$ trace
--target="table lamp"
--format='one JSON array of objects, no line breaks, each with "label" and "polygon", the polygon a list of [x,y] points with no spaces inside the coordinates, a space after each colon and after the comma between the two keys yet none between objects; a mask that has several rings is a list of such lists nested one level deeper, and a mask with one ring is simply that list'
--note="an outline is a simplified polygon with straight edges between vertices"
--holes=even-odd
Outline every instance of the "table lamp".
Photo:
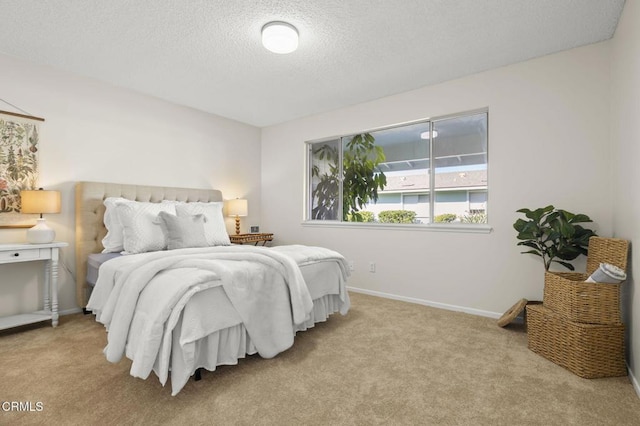
[{"label": "table lamp", "polygon": [[235,225],[236,235],[240,234],[240,221],[239,217],[244,217],[248,215],[248,203],[246,199],[236,199],[232,200],[227,200],[227,215],[235,218]]},{"label": "table lamp", "polygon": [[59,191],[45,190],[41,188],[38,190],[28,190],[20,192],[21,200],[21,213],[30,214],[41,214],[35,226],[27,230],[27,241],[32,244],[43,244],[53,242],[55,238],[55,231],[47,225],[45,220],[42,215],[45,213],[60,213],[61,209],[61,199]]}]

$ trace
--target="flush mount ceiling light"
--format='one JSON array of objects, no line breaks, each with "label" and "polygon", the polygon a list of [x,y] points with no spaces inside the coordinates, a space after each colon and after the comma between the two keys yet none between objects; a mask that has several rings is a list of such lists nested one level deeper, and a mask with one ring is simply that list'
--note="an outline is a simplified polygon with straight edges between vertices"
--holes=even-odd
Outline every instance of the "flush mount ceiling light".
[{"label": "flush mount ceiling light", "polygon": [[290,53],[296,50],[298,46],[298,31],[294,26],[285,22],[273,21],[275,22],[270,22],[263,26],[262,31],[262,42],[265,48],[275,53],[283,54]]},{"label": "flush mount ceiling light", "polygon": [[[423,139],[430,139],[430,133],[429,131],[425,131],[420,134],[422,140]],[[433,138],[435,138],[438,136],[438,132],[437,130],[433,130],[432,133]]]}]

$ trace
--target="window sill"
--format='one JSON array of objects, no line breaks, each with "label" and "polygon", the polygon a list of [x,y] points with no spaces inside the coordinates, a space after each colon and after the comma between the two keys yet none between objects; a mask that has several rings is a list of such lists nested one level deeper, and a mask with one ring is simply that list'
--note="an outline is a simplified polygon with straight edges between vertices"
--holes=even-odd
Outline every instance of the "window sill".
[{"label": "window sill", "polygon": [[442,232],[477,233],[491,233],[492,227],[487,224],[392,224],[370,223],[347,222],[331,221],[304,221],[300,224],[304,227],[335,228],[368,229],[381,229],[388,230],[411,231]]}]

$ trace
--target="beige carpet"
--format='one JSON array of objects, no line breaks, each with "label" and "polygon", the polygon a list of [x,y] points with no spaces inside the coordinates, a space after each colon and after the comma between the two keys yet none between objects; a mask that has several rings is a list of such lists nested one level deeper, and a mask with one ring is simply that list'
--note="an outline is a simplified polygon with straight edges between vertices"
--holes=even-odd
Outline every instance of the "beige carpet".
[{"label": "beige carpet", "polygon": [[74,315],[64,317],[56,330],[47,325],[0,333],[0,401],[25,401],[42,404],[42,411],[22,412],[0,412],[0,424],[138,424],[295,425],[302,424],[335,425],[405,424],[448,425],[640,425],[640,401],[627,377],[592,380],[582,379],[529,351],[526,346],[526,334],[521,327],[500,328],[490,319],[352,293],[353,308],[346,317],[335,315],[327,322],[297,336],[293,348],[269,361],[252,355],[235,366],[220,367],[216,372],[204,372],[201,382],[190,381],[177,397],[170,397],[170,387],[163,388],[153,374],[146,382],[129,376],[130,361],[109,364],[101,352],[106,340],[105,329],[90,316]]}]

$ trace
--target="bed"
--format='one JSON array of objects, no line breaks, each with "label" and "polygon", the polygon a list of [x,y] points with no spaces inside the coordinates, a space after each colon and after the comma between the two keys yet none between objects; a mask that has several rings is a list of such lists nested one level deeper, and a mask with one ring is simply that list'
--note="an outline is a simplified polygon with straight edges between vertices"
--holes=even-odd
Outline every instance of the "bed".
[{"label": "bed", "polygon": [[[125,356],[132,360],[131,376],[147,379],[153,371],[163,385],[171,378],[172,395],[176,395],[194,374],[203,368],[212,371],[219,365],[232,365],[245,356],[257,353],[266,358],[275,356],[292,345],[294,334],[312,327],[336,312],[346,315],[350,304],[346,286],[348,268],[342,256],[328,249],[295,245],[267,247],[214,245],[178,247],[172,250],[153,250],[127,255],[104,253],[103,241],[107,235],[105,224],[105,200],[116,197],[139,202],[126,204],[155,203],[153,209],[171,203],[181,208],[221,203],[221,191],[89,182],[79,182],[76,186],[76,247],[77,303],[91,311],[108,330],[108,343],[104,353],[109,361],[116,362]],[[202,219],[193,214],[189,220]]]}]

